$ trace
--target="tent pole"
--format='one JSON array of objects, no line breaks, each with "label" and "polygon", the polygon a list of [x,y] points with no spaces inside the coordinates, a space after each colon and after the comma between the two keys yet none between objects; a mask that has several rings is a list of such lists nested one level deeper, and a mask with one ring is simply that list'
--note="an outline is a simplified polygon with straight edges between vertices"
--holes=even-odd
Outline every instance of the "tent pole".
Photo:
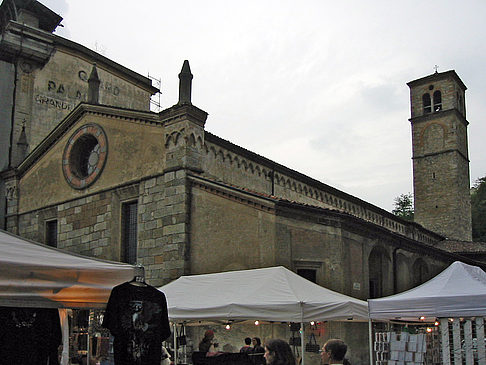
[{"label": "tent pole", "polygon": [[178,364],[177,353],[177,335],[176,337],[177,331],[176,322],[174,322],[173,325],[173,337],[174,355],[174,364],[176,365]]},{"label": "tent pole", "polygon": [[304,343],[305,333],[304,335],[305,327],[303,320],[301,323],[301,358],[302,360],[301,365],[305,365],[305,348]]},{"label": "tent pole", "polygon": [[301,300],[300,304],[301,310],[301,353],[301,358],[302,360],[301,365],[305,365],[305,353],[304,340],[305,336],[304,332],[305,330],[304,319],[303,321],[304,316],[303,305],[304,304]]},{"label": "tent pole", "polygon": [[60,318],[62,334],[62,344],[63,344],[61,360],[61,365],[68,365],[69,359],[69,329],[68,310],[65,308],[59,308],[58,310]]},{"label": "tent pole", "polygon": [[91,310],[88,310],[88,321],[87,338],[87,364],[90,364],[90,353],[91,349],[90,342],[90,335],[91,317]]},{"label": "tent pole", "polygon": [[370,364],[373,364],[373,346],[372,329],[372,322],[371,318],[368,319],[369,325],[369,348]]}]

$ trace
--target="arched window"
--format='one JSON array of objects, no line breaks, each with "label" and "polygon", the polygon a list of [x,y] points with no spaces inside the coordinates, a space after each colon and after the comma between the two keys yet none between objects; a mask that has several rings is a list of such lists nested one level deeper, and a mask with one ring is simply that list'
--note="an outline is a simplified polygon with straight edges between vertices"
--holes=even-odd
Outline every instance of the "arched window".
[{"label": "arched window", "polygon": [[414,262],[413,267],[413,282],[414,286],[417,286],[423,283],[429,279],[429,272],[428,267],[425,261],[421,258],[419,258]]},{"label": "arched window", "polygon": [[422,95],[423,107],[424,114],[431,113],[431,99],[429,94],[427,93],[426,93]]},{"label": "arched window", "polygon": [[437,91],[435,91],[433,95],[434,107],[434,112],[438,112],[438,111],[442,110],[442,104],[441,93],[438,89]]},{"label": "arched window", "polygon": [[385,250],[379,247],[375,247],[371,252],[368,260],[369,280],[369,294],[370,298],[376,298],[384,296],[387,292],[387,287],[385,279],[389,277],[390,260]]}]

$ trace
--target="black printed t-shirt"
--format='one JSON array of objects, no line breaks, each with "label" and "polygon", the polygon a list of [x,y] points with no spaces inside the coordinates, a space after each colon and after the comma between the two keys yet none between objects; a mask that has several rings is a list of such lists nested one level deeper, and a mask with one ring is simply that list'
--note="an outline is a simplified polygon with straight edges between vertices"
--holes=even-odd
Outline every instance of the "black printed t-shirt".
[{"label": "black printed t-shirt", "polygon": [[0,365],[26,365],[41,364],[58,365],[58,348],[62,341],[62,337],[59,314],[57,309],[41,308],[28,308],[0,307]]},{"label": "black printed t-shirt", "polygon": [[165,295],[152,286],[136,286],[127,282],[113,288],[105,312],[103,326],[109,329],[114,338],[114,359],[116,365],[145,365],[160,364],[162,355],[161,350],[163,341],[170,336],[170,327],[168,319],[167,306]]}]

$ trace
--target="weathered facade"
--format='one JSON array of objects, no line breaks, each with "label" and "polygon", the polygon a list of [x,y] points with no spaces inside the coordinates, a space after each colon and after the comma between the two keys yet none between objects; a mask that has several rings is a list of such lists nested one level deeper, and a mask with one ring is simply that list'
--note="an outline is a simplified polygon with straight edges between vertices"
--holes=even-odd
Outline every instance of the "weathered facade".
[{"label": "weathered facade", "polygon": [[[159,91],[152,86],[149,79],[138,74],[83,46],[58,36],[52,33],[61,22],[62,18],[37,1],[28,2],[15,0],[4,0],[0,7],[0,31],[2,36],[0,42],[0,171],[15,167],[53,130],[55,126],[81,102],[87,100],[88,80],[93,64],[96,63],[100,79],[99,103],[146,111],[150,110],[150,96]],[[5,216],[5,189],[4,182],[0,177],[0,228],[4,228]]]},{"label": "weathered facade", "polygon": [[[458,146],[453,156],[468,156],[465,116],[444,90],[457,86],[463,101],[465,88],[453,70],[411,83],[416,203],[420,224],[403,220],[382,209],[217,137],[205,130],[207,113],[191,104],[192,73],[186,60],[179,76],[180,90],[178,104],[159,113],[149,112],[149,99],[154,90],[147,80],[80,46],[38,29],[55,46],[46,61],[35,70],[24,93],[17,86],[6,100],[17,105],[1,125],[11,131],[9,163],[4,163],[2,175],[6,194],[6,229],[25,237],[89,256],[144,265],[148,282],[156,287],[184,275],[282,265],[328,288],[362,299],[387,295],[408,289],[427,280],[458,259],[474,264],[478,262],[443,249],[444,239],[455,221],[434,222],[438,228],[425,218],[443,192],[438,189],[432,203],[428,202],[427,176],[432,170],[419,168],[420,161],[447,153],[434,148],[445,138],[435,126],[443,122],[460,136],[445,141]],[[367,363],[368,352],[362,346],[366,325],[358,331],[345,324],[327,324],[325,336],[342,336],[351,344],[353,364]],[[432,83],[443,91],[443,112],[424,117],[418,110],[422,107],[422,83],[428,87]],[[455,199],[467,210],[463,181],[470,178],[464,160],[447,186],[461,185],[447,193],[444,204]],[[16,80],[23,76],[16,65],[20,60],[3,61],[2,78]],[[96,69],[101,80],[98,97],[88,99],[88,77]],[[449,173],[450,161],[439,164],[432,161],[436,174]],[[11,21],[2,30],[8,33],[11,27],[28,27]],[[29,155],[18,164],[12,163],[21,152]],[[459,239],[467,237],[466,226]],[[261,337],[269,336],[262,328]],[[431,127],[422,128],[431,120]],[[416,201],[424,198],[423,206]]]},{"label": "weathered facade", "polygon": [[[159,114],[146,111],[134,111],[111,106],[80,103],[17,168],[3,174],[9,188],[7,229],[24,237],[48,243],[52,224],[57,230],[55,245],[60,248],[94,257],[144,264],[147,280],[153,285],[161,285],[183,275],[283,265],[328,288],[363,299],[391,294],[419,284],[436,274],[459,257],[434,247],[445,238],[412,222],[404,221],[383,210],[223,140],[203,130],[208,114],[184,100]],[[334,332],[357,344],[361,341],[352,326],[332,324]],[[367,351],[355,351],[353,357],[357,363],[366,359]],[[186,62],[181,76],[190,71]]]}]

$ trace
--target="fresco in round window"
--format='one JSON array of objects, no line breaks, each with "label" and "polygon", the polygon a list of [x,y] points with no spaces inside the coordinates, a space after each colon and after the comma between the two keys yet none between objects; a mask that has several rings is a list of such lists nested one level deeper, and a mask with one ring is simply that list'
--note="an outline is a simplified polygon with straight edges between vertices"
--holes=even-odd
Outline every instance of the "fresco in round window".
[{"label": "fresco in round window", "polygon": [[108,150],[107,138],[105,133],[99,125],[93,124],[87,124],[76,130],[70,138],[64,150],[62,162],[63,173],[68,183],[75,189],[84,189],[94,183],[101,173],[106,161]]}]

